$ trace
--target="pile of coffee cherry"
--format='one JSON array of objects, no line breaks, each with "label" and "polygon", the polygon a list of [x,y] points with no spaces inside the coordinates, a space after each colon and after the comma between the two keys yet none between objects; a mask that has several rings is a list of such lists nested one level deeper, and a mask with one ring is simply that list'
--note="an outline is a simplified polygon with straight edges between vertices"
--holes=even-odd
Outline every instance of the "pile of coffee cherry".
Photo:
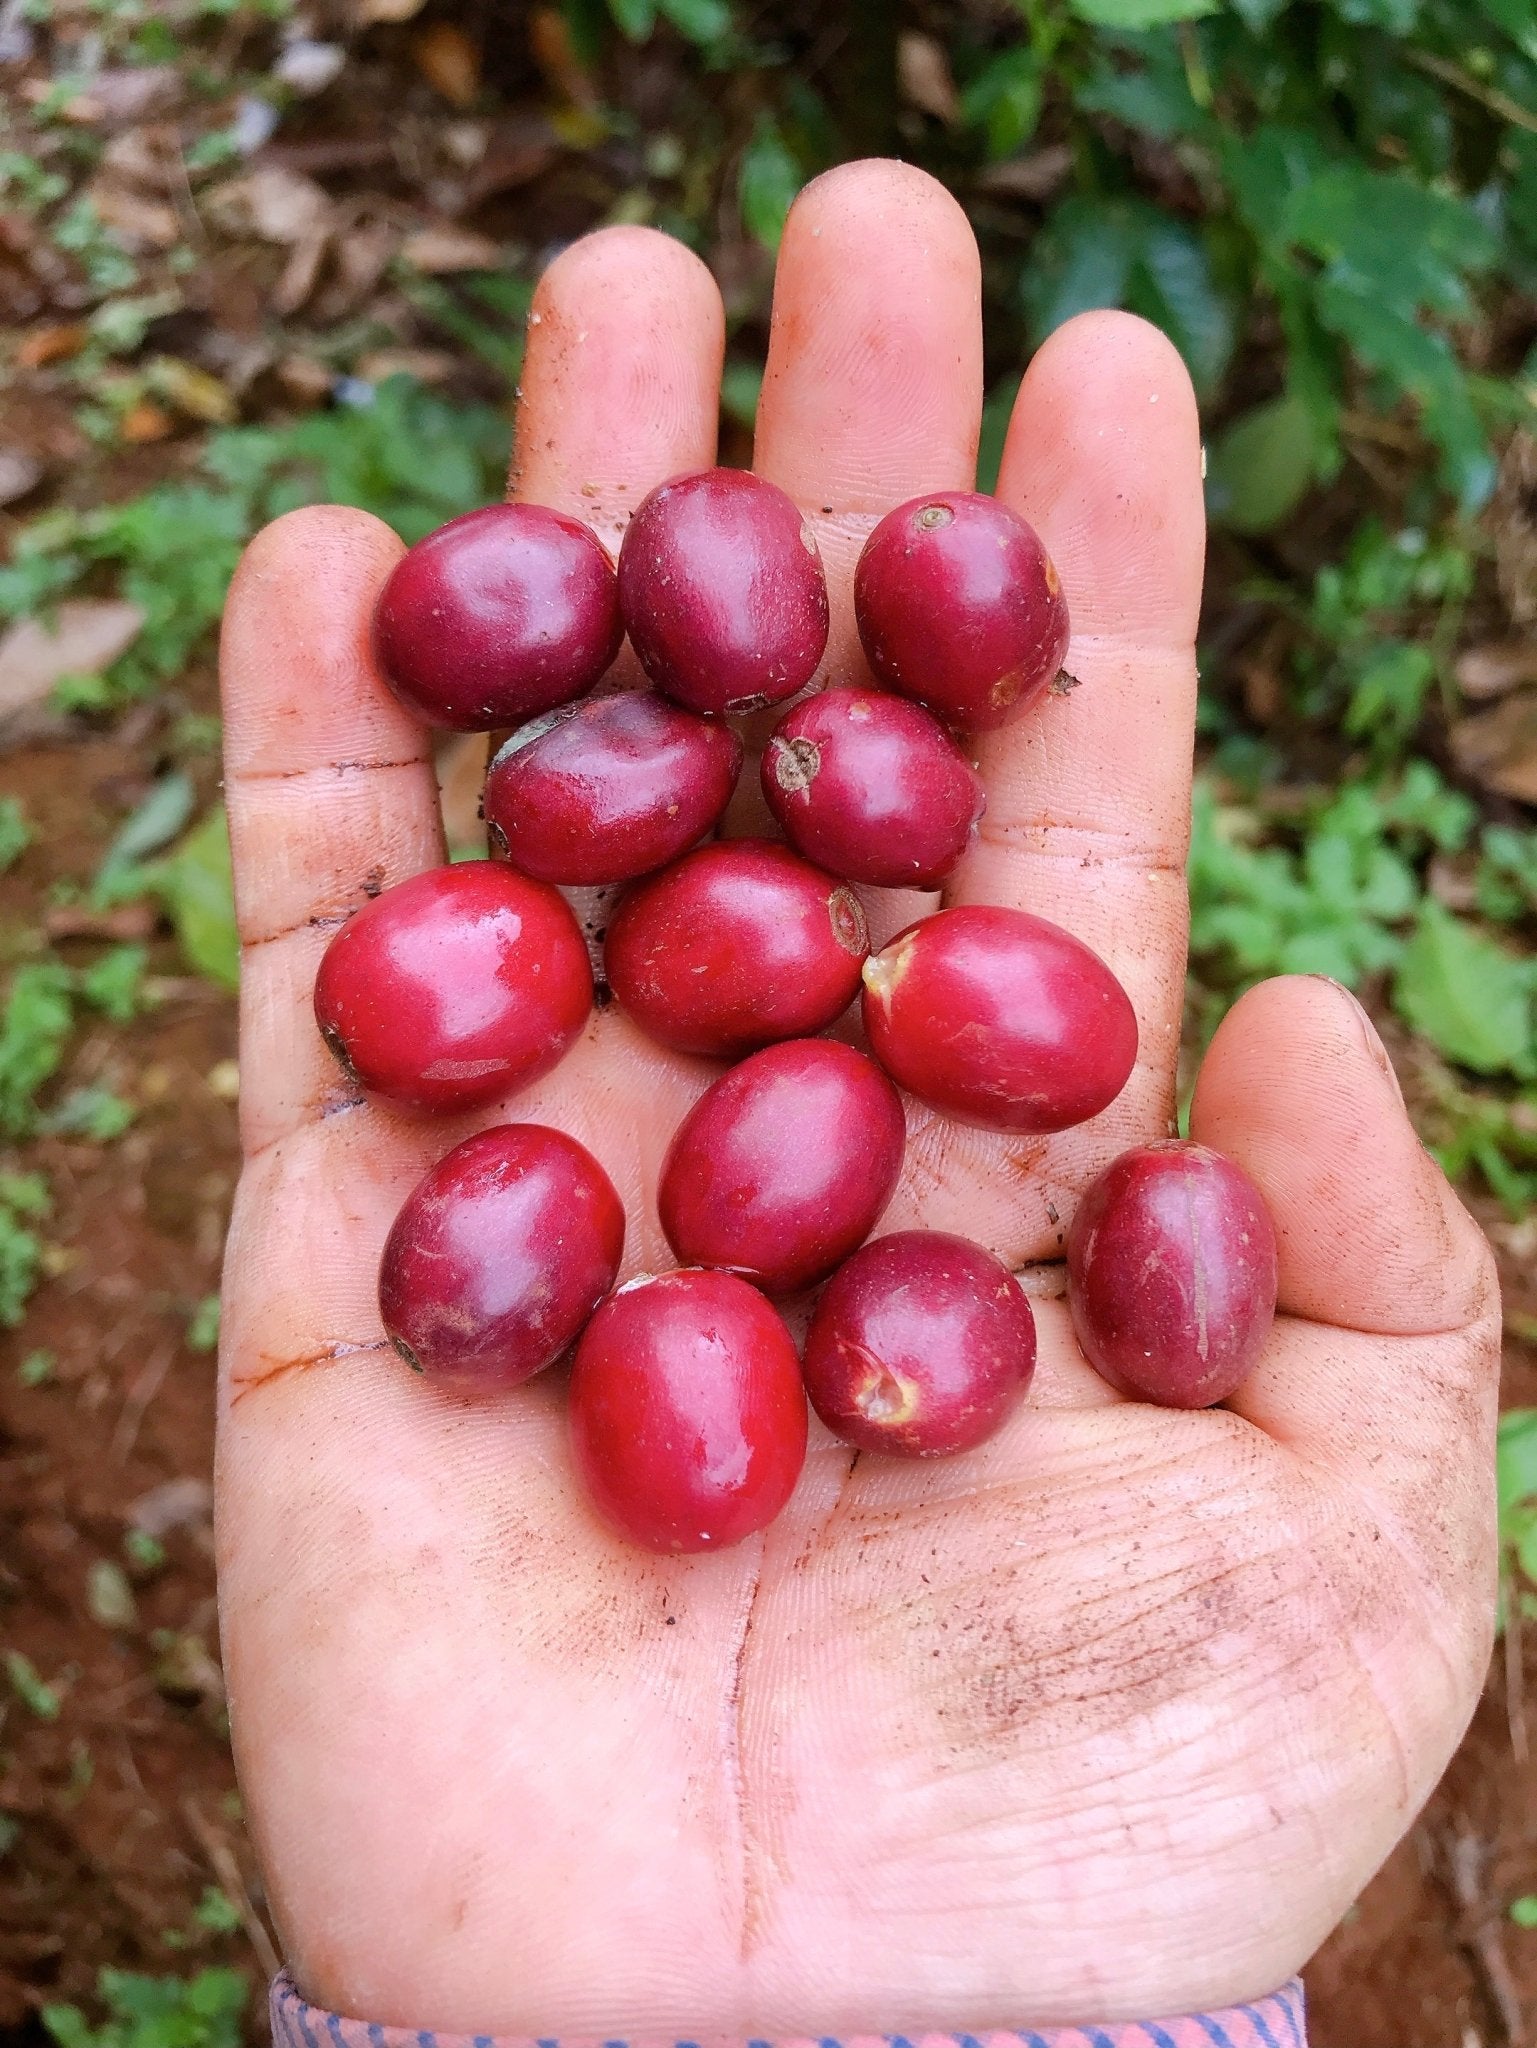
[{"label": "pile of coffee cherry", "polygon": [[[875,685],[807,694],[829,638],[828,590],[814,537],[785,493],[749,473],[718,468],[662,484],[638,506],[615,563],[587,525],[536,504],[491,506],[450,522],[404,554],[382,591],[374,623],[378,661],[397,696],[430,726],[510,734],[489,762],[482,808],[494,856],[418,874],[359,909],[327,948],[314,991],[319,1028],[356,1085],[414,1113],[483,1109],[548,1073],[586,1029],[596,997],[591,953],[563,889],[623,885],[602,935],[600,991],[663,1047],[728,1062],[675,1131],[659,1177],[659,1223],[680,1265],[617,1288],[625,1209],[599,1161],[563,1131],[526,1121],[487,1128],[450,1150],[405,1200],[383,1252],[379,1295],[385,1331],[408,1364],[460,1394],[499,1394],[568,1356],[574,1460],[601,1515],[633,1541],[661,1552],[719,1549],[767,1526],[792,1494],[807,1449],[807,1399],[837,1437],[861,1450],[920,1457],[965,1451],[997,1431],[1027,1391],[1037,1352],[1031,1304],[990,1251],[947,1232],[873,1233],[901,1177],[908,1095],[974,1127],[1034,1135],[1067,1129],[1104,1111],[1131,1076],[1139,1041],[1132,1003],[1105,962],[1066,930],[1019,909],[941,908],[872,952],[861,890],[939,887],[974,842],[986,798],[959,737],[1004,726],[1064,678],[1069,612],[1055,569],[1031,526],[988,495],[940,492],[897,507],[871,533],[855,572],[856,622]],[[1125,1153],[1087,1191],[1067,1236],[1070,1309],[1084,1353],[1110,1384],[1137,1398],[1196,1408],[1229,1396],[1255,1361],[1275,1311],[1276,1245],[1262,1199],[1238,1166],[1204,1147],[1168,1140]],[[715,837],[745,760],[731,719],[788,704],[761,753],[761,796],[784,837]],[[594,694],[627,636],[651,687]],[[818,1290],[800,1347],[775,1304]],[[859,996],[865,1050],[829,1035]]]}]

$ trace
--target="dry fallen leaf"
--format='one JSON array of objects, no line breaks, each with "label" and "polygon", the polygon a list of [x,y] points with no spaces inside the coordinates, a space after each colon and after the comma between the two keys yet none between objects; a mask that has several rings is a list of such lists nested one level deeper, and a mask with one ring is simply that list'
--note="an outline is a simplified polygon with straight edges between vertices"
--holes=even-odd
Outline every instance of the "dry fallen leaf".
[{"label": "dry fallen leaf", "polygon": [[148,399],[140,399],[126,409],[118,423],[118,436],[121,441],[130,445],[144,445],[168,438],[174,430],[175,421],[162,407]]},{"label": "dry fallen leaf", "polygon": [[480,81],[480,58],[477,49],[463,30],[445,20],[428,25],[414,36],[411,46],[413,59],[428,82],[441,96],[455,106],[467,107],[476,99]]},{"label": "dry fallen leaf", "polygon": [[87,330],[81,322],[61,325],[50,325],[35,329],[26,335],[16,349],[15,361],[22,368],[40,368],[57,361],[66,360],[79,353],[87,338]]},{"label": "dry fallen leaf", "polygon": [[1493,708],[1455,722],[1450,735],[1453,754],[1462,770],[1490,790],[1528,804],[1537,804],[1537,693],[1522,691],[1508,696]]},{"label": "dry fallen leaf", "polygon": [[1027,155],[987,166],[978,175],[977,184],[984,190],[1037,202],[1051,197],[1065,181],[1071,172],[1073,161],[1072,150],[1066,145],[1049,145]]},{"label": "dry fallen leaf", "polygon": [[162,200],[152,199],[113,181],[97,179],[87,189],[99,217],[107,226],[142,248],[168,250],[182,239],[182,226],[174,207]]},{"label": "dry fallen leaf", "polygon": [[78,125],[130,125],[169,108],[180,97],[181,81],[177,67],[168,64],[102,70],[91,77],[86,90],[67,101],[61,110],[63,118]]},{"label": "dry fallen leaf", "polygon": [[340,45],[300,37],[285,46],[273,67],[273,77],[302,97],[315,97],[331,85],[340,74],[345,64],[345,52]]},{"label": "dry fallen leaf", "polygon": [[49,623],[32,617],[18,621],[0,637],[0,715],[8,715],[44,700],[57,682],[68,675],[98,675],[130,647],[143,626],[145,616],[139,607],[120,600],[81,599],[61,601]]},{"label": "dry fallen leaf", "polygon": [[398,23],[412,18],[421,11],[426,0],[354,0],[352,13],[354,23],[358,28],[379,23]]},{"label": "dry fallen leaf", "polygon": [[961,104],[945,49],[934,37],[917,32],[904,32],[899,35],[897,46],[898,78],[903,97],[912,105],[948,125],[954,125],[961,119]]},{"label": "dry fallen leaf", "polygon": [[310,357],[292,355],[282,359],[277,366],[277,376],[284,389],[291,397],[305,404],[318,403],[329,395],[334,381],[333,372],[324,364]]},{"label": "dry fallen leaf", "polygon": [[456,358],[447,352],[420,348],[399,347],[374,350],[359,357],[353,367],[356,376],[371,384],[379,384],[392,375],[407,375],[422,383],[435,384],[446,380],[456,368]]},{"label": "dry fallen leaf", "polygon": [[419,272],[435,275],[494,269],[501,263],[501,251],[495,242],[475,232],[445,224],[428,226],[408,236],[400,252],[404,261]]},{"label": "dry fallen leaf", "polygon": [[331,201],[321,185],[300,173],[277,165],[268,165],[217,186],[204,201],[210,211],[238,231],[243,230],[271,242],[289,245],[304,243],[324,231],[331,216]]},{"label": "dry fallen leaf", "polygon": [[237,408],[229,391],[218,378],[176,356],[159,356],[150,363],[148,375],[157,394],[187,416],[209,424],[228,424],[237,417]]},{"label": "dry fallen leaf", "polygon": [[1489,642],[1466,650],[1456,661],[1455,675],[1459,690],[1464,697],[1479,700],[1494,699],[1521,685],[1537,682],[1537,640],[1514,639],[1502,642]]},{"label": "dry fallen leaf", "polygon": [[529,46],[536,63],[554,89],[573,104],[594,113],[599,106],[599,95],[576,46],[564,16],[552,6],[534,9],[529,22]]},{"label": "dry fallen leaf", "polygon": [[27,495],[43,479],[43,465],[33,454],[23,448],[0,446],[0,505],[9,504]]},{"label": "dry fallen leaf", "polygon": [[1520,431],[1513,436],[1502,462],[1498,486],[1488,514],[1495,538],[1496,565],[1500,589],[1512,620],[1519,625],[1537,619],[1537,436]]},{"label": "dry fallen leaf", "polygon": [[281,317],[289,317],[302,306],[315,288],[330,239],[328,229],[323,228],[294,246],[271,298],[272,309]]}]

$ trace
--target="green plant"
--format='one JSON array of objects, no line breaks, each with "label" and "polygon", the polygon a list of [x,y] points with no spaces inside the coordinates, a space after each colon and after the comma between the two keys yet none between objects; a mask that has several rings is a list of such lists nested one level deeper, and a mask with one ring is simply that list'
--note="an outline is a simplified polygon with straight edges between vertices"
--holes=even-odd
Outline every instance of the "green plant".
[{"label": "green plant", "polygon": [[1499,1419],[1497,1443],[1497,1492],[1499,1536],[1504,1570],[1517,1570],[1531,1585],[1537,1585],[1537,1407],[1509,1409]]},{"label": "green plant", "polygon": [[240,2048],[241,2024],[248,1996],[248,1981],[239,1971],[212,1967],[183,1980],[172,1976],[154,1977],[106,1969],[98,1975],[98,1991],[107,2016],[94,2026],[77,2006],[49,2005],[42,2012],[43,2023],[59,2048]]},{"label": "green plant", "polygon": [[12,1650],[5,1653],[3,1661],[6,1676],[16,1697],[34,1718],[50,1722],[57,1719],[60,1711],[60,1699],[57,1689],[44,1683],[30,1659],[23,1652]]},{"label": "green plant", "polygon": [[0,1328],[14,1328],[22,1319],[23,1313],[40,1277],[43,1263],[43,1245],[34,1225],[49,1214],[51,1201],[46,1181],[41,1174],[0,1172]]}]

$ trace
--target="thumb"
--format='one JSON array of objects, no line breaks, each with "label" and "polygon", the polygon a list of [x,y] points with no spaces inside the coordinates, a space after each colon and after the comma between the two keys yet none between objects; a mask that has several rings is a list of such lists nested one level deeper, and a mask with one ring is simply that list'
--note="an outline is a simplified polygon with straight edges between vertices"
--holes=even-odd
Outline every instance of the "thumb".
[{"label": "thumb", "polygon": [[1484,1237],[1416,1136],[1385,1048],[1365,1010],[1347,990],[1321,976],[1275,978],[1250,990],[1224,1019],[1205,1058],[1191,1111],[1191,1136],[1237,1160],[1266,1196],[1278,1233],[1281,1311],[1344,1330],[1385,1335],[1428,1336],[1470,1330],[1498,1308],[1492,1257]]}]

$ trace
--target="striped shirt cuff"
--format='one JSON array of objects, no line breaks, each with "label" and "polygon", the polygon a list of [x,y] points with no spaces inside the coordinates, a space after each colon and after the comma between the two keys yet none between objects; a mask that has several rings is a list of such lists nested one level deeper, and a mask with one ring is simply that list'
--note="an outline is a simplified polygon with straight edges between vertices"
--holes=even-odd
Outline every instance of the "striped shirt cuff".
[{"label": "striped shirt cuff", "polygon": [[274,2048],[1306,2048],[1303,1993],[1300,1978],[1260,2001],[1209,2013],[1106,2025],[1014,2030],[823,2037],[784,2037],[771,2042],[703,2035],[687,2041],[654,2036],[549,2038],[517,2035],[467,2035],[382,2025],[339,2015],[307,2004],[285,1971],[274,1981],[269,1999]]}]

